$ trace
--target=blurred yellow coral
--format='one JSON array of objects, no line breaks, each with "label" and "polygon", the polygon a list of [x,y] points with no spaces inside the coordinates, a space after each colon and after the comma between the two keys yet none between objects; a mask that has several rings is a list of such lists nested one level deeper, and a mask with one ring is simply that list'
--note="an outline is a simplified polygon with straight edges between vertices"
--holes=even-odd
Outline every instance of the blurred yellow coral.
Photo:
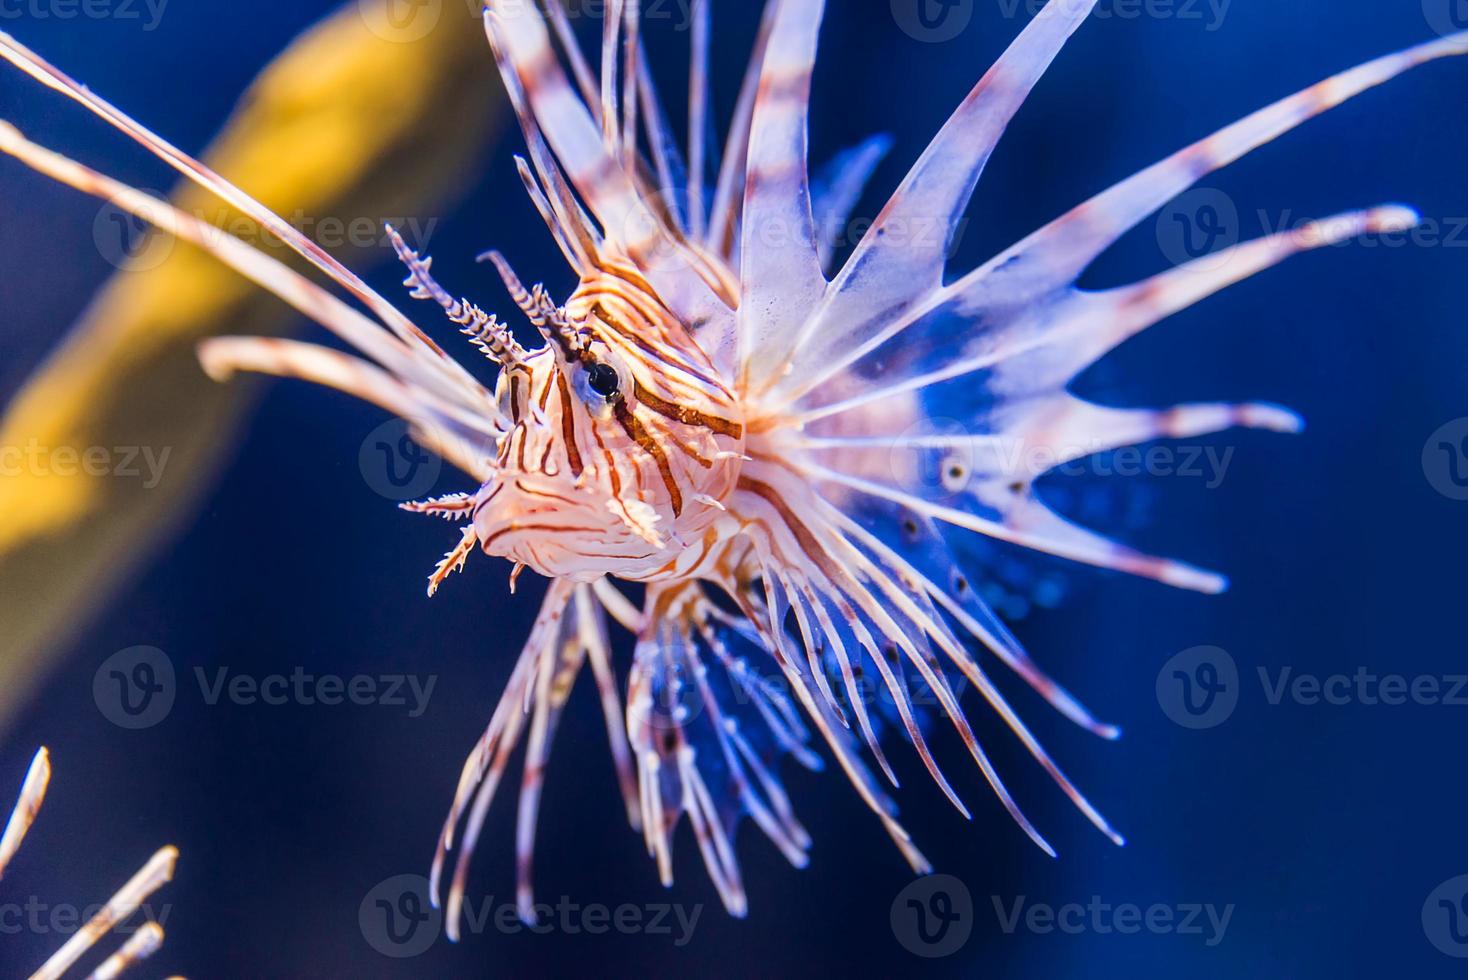
[{"label": "blurred yellow coral", "polygon": [[[136,262],[114,276],[61,346],[21,389],[0,420],[0,445],[55,464],[20,467],[0,484],[0,726],[15,714],[51,655],[170,529],[192,514],[196,497],[229,446],[248,399],[249,386],[212,384],[199,369],[194,350],[199,339],[216,333],[277,334],[298,320],[287,308],[193,247],[156,242],[162,261]],[[337,216],[343,224],[358,217],[421,213],[441,203],[463,182],[504,116],[483,32],[467,5],[445,4],[425,30],[399,34],[366,3],[355,0],[285,50],[256,81],[204,159],[281,215]],[[160,482],[115,479],[77,461],[115,447],[144,447],[169,457]],[[252,224],[190,185],[175,195],[178,206],[261,241]],[[332,250],[350,261],[350,248]]]}]

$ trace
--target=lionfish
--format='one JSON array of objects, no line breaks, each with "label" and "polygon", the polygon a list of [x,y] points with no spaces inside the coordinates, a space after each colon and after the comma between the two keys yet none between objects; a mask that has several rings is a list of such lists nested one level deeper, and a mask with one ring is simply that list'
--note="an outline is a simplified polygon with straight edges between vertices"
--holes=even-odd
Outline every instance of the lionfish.
[{"label": "lionfish", "polygon": [[[1003,807],[1042,850],[1055,852],[1010,796],[959,704],[972,686],[1076,807],[1113,842],[1123,839],[1065,776],[993,682],[982,658],[991,654],[1066,717],[1104,738],[1117,737],[1029,657],[963,566],[968,534],[1209,594],[1225,589],[1223,576],[1134,551],[1067,520],[1038,497],[1033,484],[1048,468],[1119,447],[1240,427],[1297,432],[1296,414],[1268,404],[1187,404],[1157,411],[1106,407],[1069,394],[1069,382],[1112,349],[1172,314],[1303,251],[1415,225],[1417,214],[1399,205],[1348,213],[1254,240],[1117,289],[1078,289],[1077,278],[1114,242],[1195,182],[1315,116],[1419,64],[1468,51],[1467,32],[1357,66],[1253,114],[1098,194],[962,277],[947,277],[949,243],[1000,135],[1096,0],[1051,0],[968,94],[840,265],[833,243],[885,147],[863,143],[814,179],[807,158],[811,75],[824,2],[769,0],[718,160],[710,149],[710,3],[693,0],[686,154],[655,89],[637,0],[611,0],[604,18],[599,71],[590,66],[561,5],[487,0],[481,19],[529,150],[516,160],[520,180],[580,283],[564,302],[522,281],[499,251],[486,255],[543,346],[523,347],[506,323],[437,283],[425,258],[389,228],[414,298],[438,307],[499,370],[491,391],[367,283],[248,195],[6,35],[0,54],[34,78],[70,97],[266,228],[370,312],[370,316],[261,252],[160,201],[0,128],[0,150],[203,248],[324,327],[358,353],[278,338],[215,338],[201,345],[203,367],[218,380],[241,370],[301,379],[344,391],[411,422],[414,439],[464,472],[479,488],[403,506],[459,524],[460,538],[429,578],[430,596],[478,549],[551,580],[501,701],[466,762],[432,862],[431,893],[438,903],[455,847],[445,916],[456,939],[470,858],[512,754],[525,743],[516,833],[519,914],[534,923],[531,866],[543,780],[555,731],[575,679],[590,664],[628,815],[670,885],[672,835],[685,816],[724,906],[741,917],[747,905],[734,839],[746,816],[799,868],[811,845],[778,775],[786,756],[817,770],[817,735],[915,873],[930,871],[882,783],[898,784],[882,735],[906,739],[945,796],[969,814],[930,751],[931,720],[947,718]],[[624,703],[610,651],[609,620],[636,638]],[[934,218],[947,234],[902,234]]]},{"label": "lionfish", "polygon": [[[104,937],[135,914],[153,893],[172,879],[178,856],[177,848],[166,846],[158,851],[108,902],[98,907],[93,915],[38,969],[30,975],[30,980],[59,980]],[[4,873],[39,814],[51,777],[49,752],[42,746],[33,758],[22,785],[21,793],[0,838],[0,878]],[[132,967],[154,955],[162,946],[164,934],[161,924],[150,918],[131,933],[118,950],[109,956],[87,976],[96,980],[114,980]]]}]

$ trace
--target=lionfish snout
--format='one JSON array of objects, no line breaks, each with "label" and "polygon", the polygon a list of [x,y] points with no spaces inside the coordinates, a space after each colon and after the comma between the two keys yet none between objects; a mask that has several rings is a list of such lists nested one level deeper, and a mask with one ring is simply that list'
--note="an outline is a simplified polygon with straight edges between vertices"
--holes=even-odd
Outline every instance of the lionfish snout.
[{"label": "lionfish snout", "polygon": [[577,483],[529,471],[506,471],[484,485],[474,499],[474,529],[484,553],[526,565],[543,576],[591,582],[607,574],[632,575],[666,561],[662,554],[668,544],[657,535],[658,514],[651,507],[636,500],[625,504],[588,481]]}]

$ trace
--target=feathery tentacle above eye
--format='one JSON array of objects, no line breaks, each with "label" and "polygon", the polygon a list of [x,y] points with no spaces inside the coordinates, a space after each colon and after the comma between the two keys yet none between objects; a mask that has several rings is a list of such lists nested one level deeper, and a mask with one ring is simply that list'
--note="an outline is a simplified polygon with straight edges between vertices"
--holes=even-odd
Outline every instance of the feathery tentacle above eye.
[{"label": "feathery tentacle above eye", "polygon": [[412,298],[436,302],[450,320],[461,327],[461,332],[484,354],[502,367],[524,369],[528,356],[506,326],[468,301],[456,299],[438,284],[431,274],[432,258],[423,258],[410,248],[394,228],[388,224],[386,231],[399,258],[409,270],[409,276],[404,285],[413,288]]}]

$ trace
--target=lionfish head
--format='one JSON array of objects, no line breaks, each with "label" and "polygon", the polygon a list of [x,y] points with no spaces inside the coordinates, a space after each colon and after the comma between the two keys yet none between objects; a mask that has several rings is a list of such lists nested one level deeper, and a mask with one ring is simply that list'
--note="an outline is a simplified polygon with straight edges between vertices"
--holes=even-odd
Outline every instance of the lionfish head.
[{"label": "lionfish head", "polygon": [[694,541],[712,533],[738,476],[743,455],[745,427],[739,404],[684,325],[662,306],[653,290],[630,268],[602,270],[584,280],[564,307],[553,303],[540,286],[525,291],[501,256],[490,254],[519,306],[546,341],[534,352],[520,348],[502,327],[488,318],[477,339],[502,365],[496,393],[504,428],[493,473],[474,498],[474,529],[484,552],[511,559],[547,576],[591,581],[608,573],[633,580],[674,573]]}]

